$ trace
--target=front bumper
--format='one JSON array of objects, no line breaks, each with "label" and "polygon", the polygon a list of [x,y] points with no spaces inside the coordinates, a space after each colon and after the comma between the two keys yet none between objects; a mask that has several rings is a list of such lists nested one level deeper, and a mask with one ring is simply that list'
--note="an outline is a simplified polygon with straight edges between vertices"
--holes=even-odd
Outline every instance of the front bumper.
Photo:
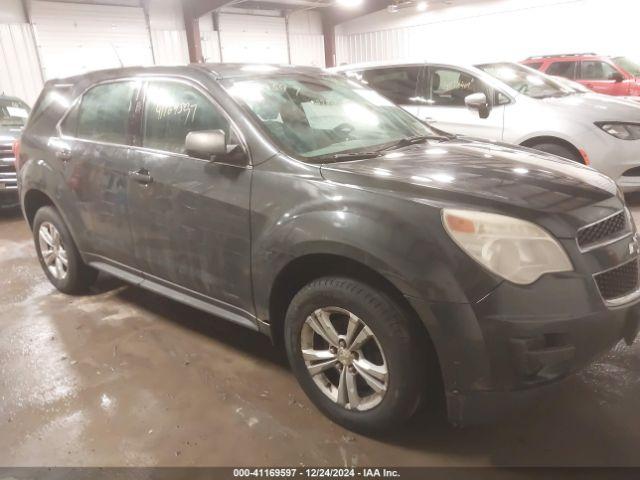
[{"label": "front bumper", "polygon": [[[548,322],[543,325],[537,325],[532,329],[525,328],[519,332],[525,336],[520,337],[517,330],[509,332],[518,336],[511,338],[513,367],[521,382],[521,388],[506,390],[468,391],[446,392],[446,400],[449,419],[453,424],[462,425],[482,424],[493,421],[515,411],[520,411],[531,405],[537,400],[553,392],[561,382],[553,380],[561,380],[574,371],[587,364],[601,354],[609,350],[623,338],[630,345],[638,334],[640,327],[640,305],[636,302],[634,306],[615,313],[608,318],[596,316],[585,319],[577,319],[567,322]],[[556,336],[558,331],[565,336],[565,342],[557,346],[547,343],[549,338]]]},{"label": "front bumper", "polygon": [[[434,340],[444,378],[448,414],[451,422],[462,425],[489,422],[511,410],[539,397],[555,383],[589,364],[624,339],[628,344],[632,343],[638,334],[640,322],[640,298],[615,308],[607,308],[599,297],[587,302],[581,292],[580,279],[572,278],[557,282],[550,277],[537,283],[540,292],[530,295],[515,291],[521,288],[505,283],[476,305],[454,304],[431,304],[430,311],[440,339]],[[564,304],[570,308],[557,308],[559,303]],[[518,312],[511,309],[518,305]],[[564,313],[553,313],[555,309]]]},{"label": "front bumper", "polygon": [[580,148],[584,149],[589,157],[592,167],[612,178],[624,192],[640,191],[640,140],[631,141],[618,139],[598,129],[597,133],[578,141]]},{"label": "front bumper", "polygon": [[544,275],[531,285],[518,285],[504,281],[476,303],[444,303],[409,299],[424,322],[437,352],[444,383],[450,421],[459,424],[469,424],[489,421],[515,404],[537,396],[541,389],[583,368],[623,339],[630,344],[637,337],[640,318],[640,280],[637,269],[625,278],[635,278],[635,289],[621,293],[619,297],[604,296],[601,289],[612,286],[598,281],[603,271],[617,271],[621,266],[640,261],[634,226],[631,233],[609,243],[605,242],[591,250],[579,250],[575,239],[558,239],[571,258],[575,271]]},{"label": "front bumper", "polygon": [[12,153],[7,146],[0,146],[0,208],[7,208],[14,207],[19,205],[19,199],[17,185],[17,176],[15,168],[15,160]]}]

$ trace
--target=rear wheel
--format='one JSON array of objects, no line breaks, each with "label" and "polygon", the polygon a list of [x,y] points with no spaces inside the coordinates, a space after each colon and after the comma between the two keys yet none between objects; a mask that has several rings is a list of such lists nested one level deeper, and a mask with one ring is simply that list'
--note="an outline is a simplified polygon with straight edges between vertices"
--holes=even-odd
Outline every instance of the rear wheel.
[{"label": "rear wheel", "polygon": [[384,293],[358,281],[346,278],[328,277],[314,281],[302,289],[294,298],[288,310],[285,321],[285,340],[288,357],[294,372],[304,391],[319,409],[334,421],[352,430],[363,432],[383,431],[407,421],[417,409],[424,389],[427,359],[421,346],[422,333],[397,305]]},{"label": "rear wheel", "polygon": [[584,160],[577,152],[566,146],[554,143],[541,143],[539,144],[533,145],[529,148],[531,148],[555,155],[574,161],[578,163],[584,164]]},{"label": "rear wheel", "polygon": [[97,271],[83,263],[81,258],[69,231],[59,214],[53,207],[46,206],[39,209],[36,213],[33,225],[34,240],[39,261],[49,281],[59,290],[68,294],[76,294],[86,291],[95,281],[97,277]]}]

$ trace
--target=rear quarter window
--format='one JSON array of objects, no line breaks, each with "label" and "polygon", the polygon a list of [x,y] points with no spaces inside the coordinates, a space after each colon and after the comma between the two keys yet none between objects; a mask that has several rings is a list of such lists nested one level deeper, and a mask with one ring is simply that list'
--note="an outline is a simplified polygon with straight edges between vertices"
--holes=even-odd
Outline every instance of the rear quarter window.
[{"label": "rear quarter window", "polygon": [[39,97],[30,115],[26,126],[26,130],[31,130],[44,128],[49,129],[54,129],[57,123],[69,107],[71,103],[70,99],[72,90],[72,85],[58,86],[49,85],[44,88]]}]

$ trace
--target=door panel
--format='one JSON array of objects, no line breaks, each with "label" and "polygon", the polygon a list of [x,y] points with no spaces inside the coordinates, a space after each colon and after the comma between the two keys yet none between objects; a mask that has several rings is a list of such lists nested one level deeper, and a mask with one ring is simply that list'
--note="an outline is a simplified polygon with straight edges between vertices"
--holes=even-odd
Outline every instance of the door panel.
[{"label": "door panel", "polygon": [[180,82],[150,82],[147,89],[142,132],[143,147],[135,152],[142,164],[131,191],[132,225],[136,253],[144,273],[248,312],[253,312],[250,276],[250,201],[251,169],[228,165],[191,157],[184,153],[184,139],[189,131],[224,129],[229,138],[229,124],[223,115],[201,92]]},{"label": "door panel", "polygon": [[479,80],[464,71],[450,68],[430,67],[428,76],[427,99],[424,105],[419,108],[419,117],[439,129],[456,134],[464,135],[501,141],[504,121],[504,105],[494,105],[487,118],[480,118],[478,111],[470,109],[465,105],[464,99],[469,95],[480,92],[485,93],[491,102],[492,91]]},{"label": "door panel", "polygon": [[85,246],[87,253],[92,253],[135,268],[135,259],[129,221],[128,195],[130,182],[128,172],[136,167],[138,162],[128,145],[131,139],[130,128],[130,116],[137,97],[139,84],[121,81],[96,86],[85,93],[80,103],[73,108],[65,119],[61,127],[63,139],[56,148],[55,155],[64,165],[67,187],[78,209],[90,243]]},{"label": "door panel", "polygon": [[606,62],[597,60],[591,61],[581,61],[580,69],[579,82],[598,93],[620,96],[629,94],[629,81],[625,80],[621,82],[617,82],[611,78],[611,75],[620,73],[617,68]]}]

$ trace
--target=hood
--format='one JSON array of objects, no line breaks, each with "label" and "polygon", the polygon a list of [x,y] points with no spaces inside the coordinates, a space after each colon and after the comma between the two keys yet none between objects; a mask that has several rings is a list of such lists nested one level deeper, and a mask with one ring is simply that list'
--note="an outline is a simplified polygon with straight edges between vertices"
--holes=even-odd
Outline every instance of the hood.
[{"label": "hood", "polygon": [[5,145],[12,145],[14,141],[20,137],[22,131],[22,127],[9,127],[0,125],[0,146]]},{"label": "hood", "polygon": [[498,212],[537,222],[562,237],[572,237],[580,226],[600,219],[622,208],[614,181],[592,169],[567,160],[528,149],[458,137],[452,141],[430,143],[393,151],[382,157],[322,165],[321,170],[324,179],[405,198],[435,206],[452,206]]},{"label": "hood", "polygon": [[539,100],[546,105],[561,108],[559,112],[575,120],[577,118],[591,122],[604,121],[619,121],[640,122],[640,105],[618,97],[611,96],[594,93],[587,93],[558,97],[546,98]]}]

